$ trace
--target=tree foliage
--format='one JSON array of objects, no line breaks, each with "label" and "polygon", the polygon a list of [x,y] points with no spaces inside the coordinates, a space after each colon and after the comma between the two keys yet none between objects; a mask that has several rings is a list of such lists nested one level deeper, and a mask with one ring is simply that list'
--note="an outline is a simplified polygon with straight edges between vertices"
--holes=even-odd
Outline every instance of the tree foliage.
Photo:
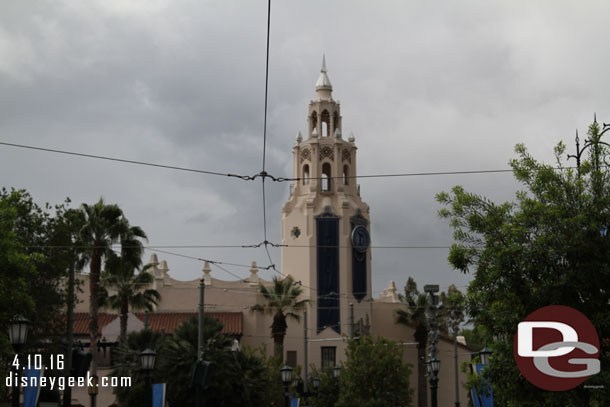
[{"label": "tree foliage", "polygon": [[[167,401],[171,406],[195,407],[195,389],[190,387],[192,366],[197,357],[198,323],[196,317],[178,326],[173,335],[164,337],[149,330],[128,334],[126,341],[122,342],[113,357],[113,376],[132,376],[132,385],[130,389],[115,389],[116,398],[123,404],[131,407],[150,406],[150,390],[140,372],[139,353],[147,348],[157,351],[157,359],[152,376],[153,383],[167,383]],[[203,405],[223,407],[236,406],[258,407],[279,406],[282,401],[282,389],[279,374],[279,361],[275,358],[267,359],[264,354],[246,347],[239,351],[231,351],[232,340],[221,333],[223,325],[216,319],[204,317],[204,359],[211,362],[211,379],[208,387],[203,393]]]},{"label": "tree foliage", "polygon": [[158,291],[149,287],[154,283],[154,276],[145,271],[146,267],[140,272],[136,272],[138,267],[120,256],[112,255],[107,258],[104,272],[101,279],[101,285],[99,303],[102,307],[118,310],[120,315],[120,338],[125,339],[127,330],[128,314],[129,310],[144,310],[153,311],[153,306],[157,305],[161,298]]},{"label": "tree foliage", "polygon": [[[63,339],[65,335],[65,321],[57,317],[63,311],[67,297],[62,283],[68,271],[76,260],[77,253],[71,248],[74,237],[79,227],[78,220],[73,209],[69,209],[69,200],[55,206],[47,204],[40,208],[25,190],[8,190],[3,188],[0,193],[0,374],[4,377],[8,366],[5,362],[13,353],[7,337],[8,325],[14,316],[23,315],[29,320],[33,328],[29,332],[25,352],[32,348],[40,349],[40,344],[44,343],[43,352],[53,353],[64,352]],[[0,399],[7,397],[3,381],[0,385]]]},{"label": "tree foliage", "polygon": [[[83,203],[79,212],[82,224],[79,234],[79,244],[87,249],[82,251],[82,263],[89,263],[90,307],[90,319],[89,330],[91,349],[93,355],[97,354],[99,330],[98,325],[98,315],[100,291],[100,276],[103,257],[108,258],[112,250],[112,245],[121,242],[121,257],[127,262],[137,265],[141,264],[142,245],[137,238],[146,239],[146,235],[140,227],[131,226],[118,205],[112,204],[106,204],[101,197],[94,205]],[[91,366],[91,373],[94,377],[97,373],[97,362],[94,356]]]},{"label": "tree foliage", "polygon": [[346,350],[347,361],[343,363],[339,383],[340,389],[337,407],[349,407],[353,406],[370,407],[382,407],[411,406],[412,390],[409,385],[409,377],[411,373],[410,366],[403,363],[402,359],[403,353],[402,347],[394,342],[383,338],[364,337],[359,341],[351,339]]},{"label": "tree foliage", "polygon": [[545,392],[531,385],[519,372],[513,359],[513,339],[519,322],[536,309],[547,305],[558,304],[573,307],[587,316],[596,328],[603,344],[600,357],[602,368],[610,362],[608,350],[610,335],[610,237],[603,235],[610,224],[610,172],[608,166],[600,164],[607,160],[607,150],[599,144],[600,128],[596,122],[589,128],[589,139],[594,143],[587,151],[589,155],[577,169],[569,168],[564,160],[566,147],[561,143],[555,148],[556,167],[540,163],[531,156],[523,145],[516,146],[518,157],[510,162],[516,177],[526,189],[517,193],[515,201],[498,204],[456,186],[451,193],[440,193],[436,199],[447,207],[440,211],[440,216],[450,221],[457,241],[450,250],[449,261],[457,270],[474,275],[467,293],[467,308],[476,326],[480,326],[494,352],[487,374],[493,386],[494,397],[501,406],[574,406],[610,404],[610,373],[607,369],[589,378],[587,385],[606,384],[604,388],[592,390],[581,386],[566,392]]}]

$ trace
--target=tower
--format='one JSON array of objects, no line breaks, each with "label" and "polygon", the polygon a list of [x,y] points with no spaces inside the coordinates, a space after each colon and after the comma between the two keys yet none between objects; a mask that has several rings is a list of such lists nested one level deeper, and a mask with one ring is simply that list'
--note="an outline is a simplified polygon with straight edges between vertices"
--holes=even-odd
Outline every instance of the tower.
[{"label": "tower", "polygon": [[327,73],[325,58],[323,58],[321,71],[316,84],[316,97],[309,104],[305,138],[299,131],[293,151],[294,176],[297,180],[293,185],[289,199],[282,208],[282,270],[302,283],[305,294],[313,301],[309,307],[308,326],[318,335],[336,337],[340,334],[349,334],[349,312],[350,304],[354,303],[354,320],[364,319],[370,306],[371,292],[370,247],[369,231],[370,223],[368,205],[361,200],[359,188],[355,178],[357,167],[355,138],[351,135],[346,141],[343,137],[340,103],[332,98],[332,86]]}]

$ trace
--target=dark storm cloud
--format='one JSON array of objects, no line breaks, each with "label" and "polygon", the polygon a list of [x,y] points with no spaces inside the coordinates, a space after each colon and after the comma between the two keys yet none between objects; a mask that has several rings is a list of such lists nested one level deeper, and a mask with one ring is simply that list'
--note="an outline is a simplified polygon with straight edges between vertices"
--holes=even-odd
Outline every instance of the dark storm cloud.
[{"label": "dark storm cloud", "polygon": [[[603,23],[609,7],[601,1],[576,4],[555,1],[526,6],[508,2],[460,2],[274,2],[272,10],[267,157],[267,170],[276,175],[292,176],[291,150],[297,132],[305,130],[308,99],[313,98],[322,53],[326,53],[335,98],[341,101],[345,136],[354,131],[358,148],[359,174],[507,168],[515,143],[525,142],[535,156],[552,161],[552,147],[561,139],[571,141],[574,127],[584,130],[597,110],[599,118],[610,116],[607,94],[608,47]],[[265,53],[266,1],[92,1],[16,1],[0,3],[0,140],[195,168],[252,175],[261,171]],[[249,182],[0,147],[0,165],[4,185],[28,189],[38,201],[58,202],[68,195],[77,203],[94,201],[102,194],[107,201],[120,203],[132,223],[144,227],[152,244],[251,244],[263,241],[261,182]],[[451,229],[438,216],[434,195],[457,184],[498,201],[511,199],[518,186],[508,174],[379,179],[360,179],[363,199],[370,204],[375,245],[451,245]],[[373,254],[373,289],[378,292],[393,278],[401,287],[410,274],[420,283],[466,284],[469,278],[451,270],[443,249],[378,249]],[[268,239],[280,242],[281,207],[288,195],[288,185],[266,182]],[[188,249],[179,252],[194,256],[243,263],[270,263],[261,249]],[[202,264],[163,254],[176,278],[196,278]],[[273,261],[280,265],[280,250],[271,249]],[[216,269],[215,277],[233,279]]]}]

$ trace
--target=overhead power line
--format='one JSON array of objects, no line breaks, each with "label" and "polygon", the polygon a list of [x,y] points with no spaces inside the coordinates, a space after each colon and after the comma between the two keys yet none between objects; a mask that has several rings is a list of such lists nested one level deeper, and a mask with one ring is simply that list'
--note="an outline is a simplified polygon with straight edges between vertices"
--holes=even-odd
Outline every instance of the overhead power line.
[{"label": "overhead power line", "polygon": [[3,142],[0,141],[0,145],[22,148],[26,149],[42,151],[76,156],[118,162],[168,169],[191,172],[218,176],[233,177],[245,180],[251,180],[255,178],[254,177],[235,174],[218,172],[174,166],[127,159],[83,153],[63,150],[46,148],[35,146]]},{"label": "overhead power line", "polygon": [[[236,178],[249,181],[259,178],[263,179],[268,178],[276,182],[298,181],[302,181],[302,178],[298,178],[275,176],[264,171],[253,175],[248,175],[218,172],[149,162],[85,153],[35,146],[4,142],[0,141],[0,145],[19,148],[90,158],[159,168],[182,171],[211,175]],[[514,169],[485,169],[483,170],[434,171],[420,172],[386,173],[362,175],[353,175],[345,177],[350,179],[381,178],[394,178],[409,177],[432,176],[455,175],[485,174],[502,173],[513,173]],[[552,167],[558,170],[575,169],[576,167],[569,166],[567,167]],[[336,179],[344,178],[342,175],[337,177],[328,177]],[[308,179],[322,179],[322,177],[311,177]]]}]

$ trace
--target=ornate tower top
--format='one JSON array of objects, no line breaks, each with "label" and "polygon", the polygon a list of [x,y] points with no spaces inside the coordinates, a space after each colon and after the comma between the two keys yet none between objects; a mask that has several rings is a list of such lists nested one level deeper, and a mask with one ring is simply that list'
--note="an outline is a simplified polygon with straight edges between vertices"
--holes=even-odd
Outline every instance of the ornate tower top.
[{"label": "ornate tower top", "polygon": [[316,91],[319,99],[326,100],[330,100],[332,91],[332,85],[329,78],[328,78],[325,59],[325,55],[323,55],[322,65],[321,69],[320,74],[316,83]]}]

